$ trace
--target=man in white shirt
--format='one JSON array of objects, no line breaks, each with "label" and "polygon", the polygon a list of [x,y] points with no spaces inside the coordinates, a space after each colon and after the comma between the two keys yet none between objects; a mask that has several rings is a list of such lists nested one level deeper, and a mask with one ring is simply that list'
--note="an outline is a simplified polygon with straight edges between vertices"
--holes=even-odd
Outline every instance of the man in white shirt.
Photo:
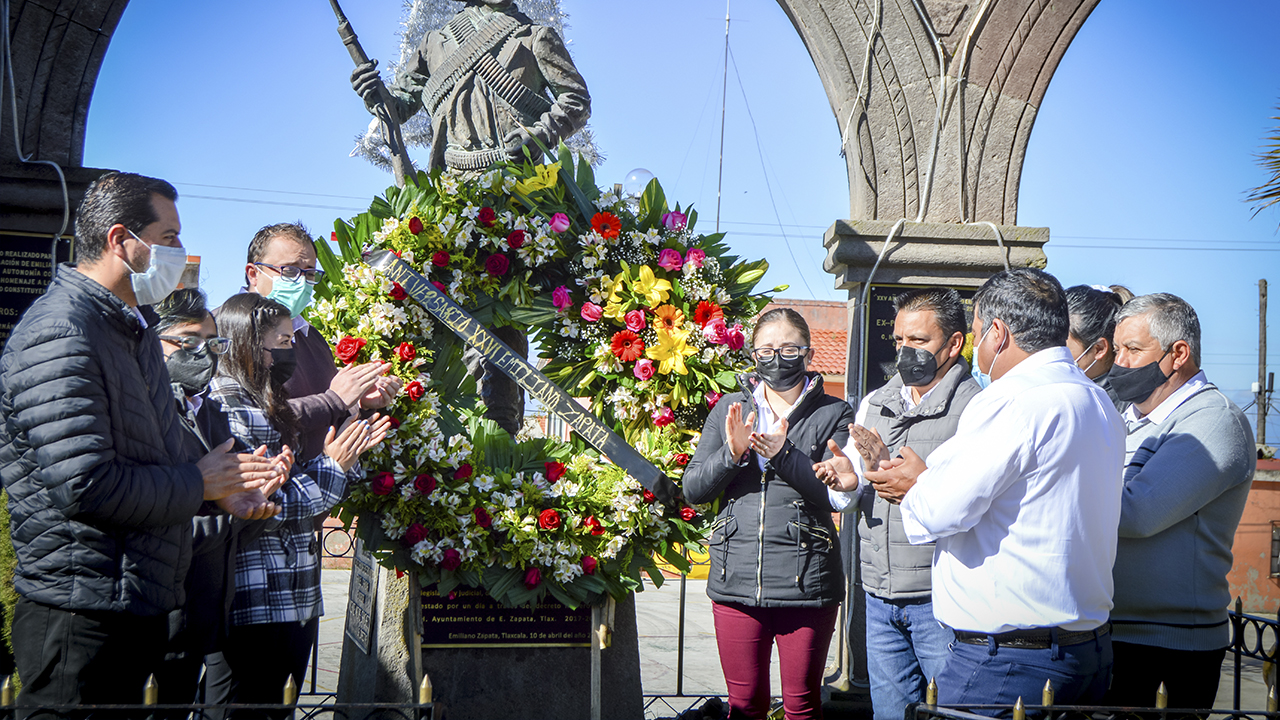
[{"label": "man in white shirt", "polygon": [[1115,577],[1114,637],[1115,671],[1107,705],[1149,705],[1163,682],[1172,708],[1213,708],[1222,661],[1231,636],[1228,614],[1231,592],[1226,577],[1232,566],[1232,545],[1256,468],[1255,443],[1247,418],[1199,369],[1200,329],[1195,310],[1181,298],[1164,293],[1136,297],[1119,311],[1115,336],[1117,355],[1111,378],[1118,398],[1132,403],[1123,415],[1128,431]]},{"label": "man in white shirt", "polygon": [[1070,321],[1065,294],[1056,278],[1040,270],[1019,268],[992,276],[975,295],[974,362],[978,376],[991,376],[991,385],[968,404],[953,438],[932,452],[927,465],[910,447],[866,475],[882,498],[900,503],[904,529],[912,543],[937,542],[933,568],[933,611],[938,620],[956,631],[956,641],[938,682],[941,703],[964,705],[1038,700],[1047,678],[1061,704],[1098,702],[1107,688],[1113,658],[1108,620],[1112,604],[1112,566],[1115,556],[1124,447],[1124,426],[1107,394],[1080,371],[1066,346]]}]

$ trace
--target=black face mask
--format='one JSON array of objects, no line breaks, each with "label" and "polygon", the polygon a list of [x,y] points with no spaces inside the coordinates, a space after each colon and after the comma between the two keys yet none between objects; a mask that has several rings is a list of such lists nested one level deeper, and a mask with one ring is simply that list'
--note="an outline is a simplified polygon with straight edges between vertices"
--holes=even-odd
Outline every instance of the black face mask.
[{"label": "black face mask", "polygon": [[193,396],[205,391],[216,369],[216,356],[207,350],[197,354],[180,349],[175,351],[166,359],[165,363],[172,382],[180,385],[188,396]]},{"label": "black face mask", "polygon": [[1167,375],[1159,368],[1159,364],[1171,350],[1166,350],[1159,360],[1137,368],[1127,368],[1114,364],[1109,374],[1112,388],[1121,401],[1139,404],[1145,402],[1157,388],[1166,383],[1171,375]]},{"label": "black face mask", "polygon": [[292,348],[285,349],[270,349],[272,364],[270,371],[272,380],[284,385],[293,375],[296,368],[296,351]]},{"label": "black face mask", "polygon": [[901,376],[904,385],[919,387],[931,383],[937,375],[939,367],[935,355],[922,348],[909,347],[904,345],[898,352],[896,367]]},{"label": "black face mask", "polygon": [[784,392],[793,388],[803,380],[806,372],[806,359],[804,355],[794,359],[785,359],[779,354],[775,353],[774,357],[767,361],[756,360],[756,371],[771,389],[777,392]]}]

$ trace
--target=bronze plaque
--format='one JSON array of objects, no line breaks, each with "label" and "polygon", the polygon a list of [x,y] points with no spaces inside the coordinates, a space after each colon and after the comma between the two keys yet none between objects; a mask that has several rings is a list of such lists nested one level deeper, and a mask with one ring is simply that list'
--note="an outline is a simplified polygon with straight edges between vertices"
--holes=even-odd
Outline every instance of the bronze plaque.
[{"label": "bronze plaque", "polygon": [[526,606],[514,608],[506,607],[491,598],[481,589],[459,586],[442,597],[434,585],[422,588],[423,629],[422,648],[545,647],[590,647],[591,611],[589,607],[570,609],[549,596],[532,609]]}]

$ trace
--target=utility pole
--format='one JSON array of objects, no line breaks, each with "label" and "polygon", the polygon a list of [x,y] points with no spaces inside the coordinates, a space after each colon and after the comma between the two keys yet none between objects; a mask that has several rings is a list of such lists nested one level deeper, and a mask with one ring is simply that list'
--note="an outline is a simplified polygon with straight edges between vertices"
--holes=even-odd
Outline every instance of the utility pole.
[{"label": "utility pole", "polygon": [[1269,409],[1267,379],[1267,279],[1259,279],[1259,350],[1258,381],[1256,386],[1257,442],[1263,446],[1266,442],[1266,416]]}]

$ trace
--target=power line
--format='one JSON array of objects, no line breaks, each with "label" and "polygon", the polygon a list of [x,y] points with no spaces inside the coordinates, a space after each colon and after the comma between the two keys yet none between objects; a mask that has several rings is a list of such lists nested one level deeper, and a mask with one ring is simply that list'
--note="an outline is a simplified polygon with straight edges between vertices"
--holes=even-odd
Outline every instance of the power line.
[{"label": "power line", "polygon": [[316,197],[321,197],[342,199],[365,200],[366,197],[316,193],[262,188],[250,188],[235,186],[218,185],[173,181],[173,184],[218,189],[236,190],[246,192],[285,194]]},{"label": "power line", "polygon": [[356,208],[291,202],[286,201],[260,200],[241,198],[195,195],[186,195],[185,198],[252,204],[322,209],[340,211],[365,212],[369,207]]}]

